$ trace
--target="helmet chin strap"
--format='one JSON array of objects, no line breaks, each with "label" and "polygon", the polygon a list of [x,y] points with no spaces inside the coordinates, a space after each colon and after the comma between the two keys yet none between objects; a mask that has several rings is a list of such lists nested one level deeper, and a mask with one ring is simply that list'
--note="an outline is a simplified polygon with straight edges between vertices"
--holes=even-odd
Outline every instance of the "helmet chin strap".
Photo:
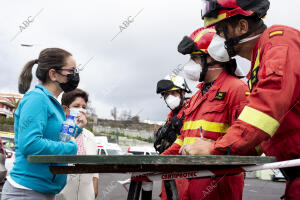
[{"label": "helmet chin strap", "polygon": [[199,82],[203,82],[208,71],[218,69],[222,69],[220,68],[208,68],[209,66],[213,66],[217,64],[221,64],[221,62],[215,61],[214,61],[207,63],[207,55],[205,54],[201,56],[201,61],[203,64],[203,69],[200,75]]},{"label": "helmet chin strap", "polygon": [[180,110],[182,107],[184,102],[184,98],[182,94],[181,89],[179,93],[181,101],[180,102],[179,106],[174,109],[174,111],[176,114],[177,116],[177,114]]}]

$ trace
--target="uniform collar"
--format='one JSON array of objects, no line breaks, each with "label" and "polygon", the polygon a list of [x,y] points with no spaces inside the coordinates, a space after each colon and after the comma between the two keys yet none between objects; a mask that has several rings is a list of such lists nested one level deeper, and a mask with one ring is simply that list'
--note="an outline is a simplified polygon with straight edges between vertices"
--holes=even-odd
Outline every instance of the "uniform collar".
[{"label": "uniform collar", "polygon": [[197,85],[197,89],[198,87],[199,89],[195,95],[191,98],[190,104],[186,111],[186,115],[187,115],[194,111],[201,103],[207,99],[210,101],[213,101],[217,93],[224,83],[224,79],[225,80],[227,76],[229,76],[225,70],[223,70],[217,78],[212,86],[207,93],[205,93],[202,97],[202,89],[204,84],[203,82]]},{"label": "uniform collar", "polygon": [[[215,82],[211,88],[212,89],[216,88],[218,86],[220,87],[221,86],[220,83],[222,83],[223,79],[228,75],[226,71],[224,69],[219,75],[215,81]],[[205,82],[202,82],[200,83],[196,86],[197,88],[202,90],[204,83]]]},{"label": "uniform collar", "polygon": [[257,52],[260,45],[260,41],[262,36],[264,33],[259,37],[259,38],[256,43],[252,51],[251,60],[251,66],[249,71],[247,75],[246,76],[246,77],[249,81],[252,71],[252,70],[254,66],[255,61],[257,56]]},{"label": "uniform collar", "polygon": [[215,82],[206,94],[210,96],[208,97],[209,101],[213,101],[217,93],[224,83],[224,79],[228,76],[229,76],[225,70],[223,70],[215,81]]}]

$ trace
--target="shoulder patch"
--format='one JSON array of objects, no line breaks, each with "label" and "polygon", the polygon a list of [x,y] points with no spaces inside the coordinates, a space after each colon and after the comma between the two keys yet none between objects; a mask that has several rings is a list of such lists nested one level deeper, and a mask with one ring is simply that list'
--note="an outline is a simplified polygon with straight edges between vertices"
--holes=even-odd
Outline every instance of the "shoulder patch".
[{"label": "shoulder patch", "polygon": [[213,99],[218,100],[223,100],[225,98],[226,92],[217,92],[215,98]]},{"label": "shoulder patch", "polygon": [[277,36],[283,36],[284,35],[284,31],[282,30],[275,30],[277,31],[273,31],[269,33],[269,38],[271,38]]}]

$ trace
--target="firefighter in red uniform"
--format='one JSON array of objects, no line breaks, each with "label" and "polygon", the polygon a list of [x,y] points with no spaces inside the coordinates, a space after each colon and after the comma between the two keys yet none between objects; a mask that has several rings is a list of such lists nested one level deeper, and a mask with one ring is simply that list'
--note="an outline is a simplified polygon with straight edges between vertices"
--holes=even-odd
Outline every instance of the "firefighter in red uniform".
[{"label": "firefighter in red uniform", "polygon": [[[266,14],[270,4],[268,0],[206,0],[202,15],[205,26],[216,26],[217,34],[208,49],[210,54],[215,60],[224,61],[236,55],[243,57],[251,61],[251,69],[248,75],[248,83],[251,93],[248,99],[249,103],[245,107],[238,118],[237,122],[228,130],[227,134],[220,138],[214,142],[199,139],[196,143],[183,147],[182,152],[189,155],[227,154],[230,150],[230,154],[241,155],[247,155],[248,150],[259,144],[263,152],[268,156],[275,156],[278,161],[296,159],[300,157],[300,83],[300,62],[299,58],[300,52],[300,32],[293,28],[281,25],[275,25],[268,28],[264,25],[262,19]],[[286,186],[285,197],[287,200],[300,198],[300,166],[291,168],[281,169],[287,180]]]},{"label": "firefighter in red uniform", "polygon": [[[154,147],[160,154],[162,153],[173,144],[180,132],[183,123],[182,121],[184,117],[182,114],[184,108],[184,104],[186,103],[185,93],[192,93],[183,77],[174,75],[168,75],[157,83],[157,93],[161,94],[166,104],[170,109],[171,111],[168,116],[166,123],[161,127],[157,131],[154,136]],[[181,200],[184,193],[187,189],[188,181],[185,179],[179,179],[175,181],[170,180],[162,182],[162,187],[161,200],[168,200],[167,196],[172,200],[177,194]],[[177,188],[178,193],[174,194],[176,191]],[[177,115],[181,116],[179,119]]]},{"label": "firefighter in red uniform", "polygon": [[[235,71],[237,66],[235,60],[231,60],[225,63],[218,62],[212,59],[207,52],[207,48],[211,42],[215,33],[215,28],[200,28],[192,33],[190,37],[185,36],[178,46],[178,51],[183,54],[190,54],[191,59],[184,67],[185,76],[194,81],[200,81],[197,93],[191,97],[184,111],[185,116],[183,126],[181,133],[173,145],[162,154],[166,155],[171,154],[180,155],[179,149],[184,145],[191,144],[201,137],[215,141],[220,137],[226,134],[228,128],[237,118],[239,114],[247,103],[247,96],[248,89],[245,83],[235,76]],[[197,200],[202,199],[221,200],[238,200],[242,199],[244,180],[243,173],[234,175],[221,177],[216,177],[201,179],[190,179],[189,187],[183,199],[188,199]]]}]

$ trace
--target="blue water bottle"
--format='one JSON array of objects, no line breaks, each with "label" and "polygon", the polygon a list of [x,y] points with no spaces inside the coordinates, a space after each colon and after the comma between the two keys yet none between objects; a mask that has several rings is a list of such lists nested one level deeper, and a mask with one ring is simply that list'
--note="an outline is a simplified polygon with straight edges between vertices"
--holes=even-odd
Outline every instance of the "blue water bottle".
[{"label": "blue water bottle", "polygon": [[63,123],[61,131],[59,136],[59,140],[65,142],[69,141],[71,137],[73,134],[75,126],[75,122],[74,118],[75,120],[74,114],[73,116],[71,112],[69,116],[68,114],[67,120]]}]

